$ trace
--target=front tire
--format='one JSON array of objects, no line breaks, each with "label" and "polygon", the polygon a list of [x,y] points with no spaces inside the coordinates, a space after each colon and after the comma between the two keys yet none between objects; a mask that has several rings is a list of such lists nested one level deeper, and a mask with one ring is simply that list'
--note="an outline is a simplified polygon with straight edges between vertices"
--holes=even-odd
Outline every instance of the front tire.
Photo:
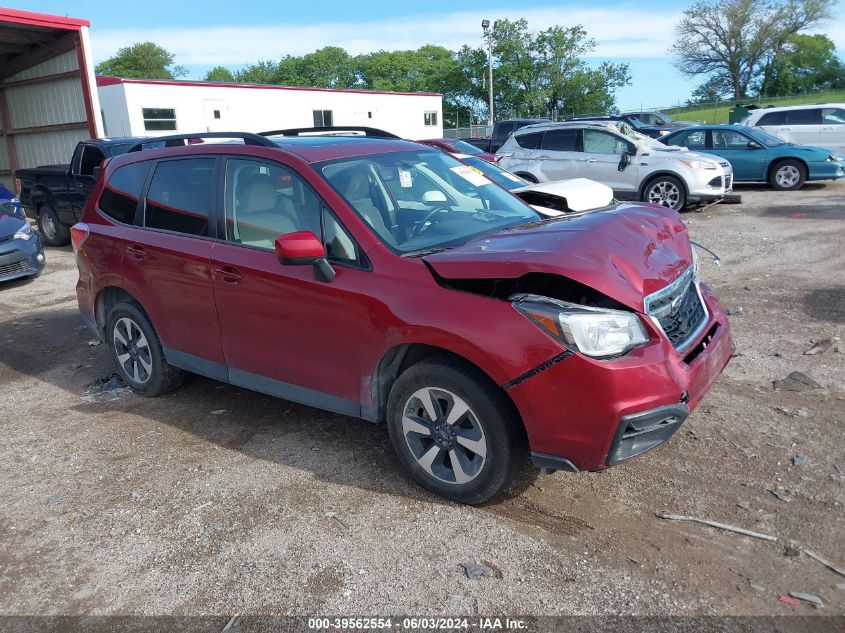
[{"label": "front tire", "polygon": [[803,185],[806,179],[806,169],[800,161],[789,159],[777,163],[771,169],[769,181],[772,187],[777,190],[788,191],[800,189]]},{"label": "front tire", "polygon": [[148,317],[135,304],[122,302],[115,305],[109,313],[107,329],[107,339],[119,374],[132,390],[147,397],[153,397],[176,389],[184,380],[184,372],[170,365],[166,362],[160,341]]},{"label": "front tire", "polygon": [[676,211],[680,211],[686,206],[686,191],[684,185],[678,178],[667,175],[657,177],[649,182],[644,189],[642,197],[643,201],[674,209]]},{"label": "front tire", "polygon": [[501,492],[515,477],[525,458],[526,444],[521,422],[504,394],[473,366],[450,359],[429,359],[414,365],[399,376],[390,393],[387,411],[388,428],[392,444],[404,468],[419,485],[439,495],[461,503],[472,504],[483,503]]},{"label": "front tire", "polygon": [[70,232],[67,226],[61,223],[55,211],[49,205],[44,205],[38,211],[37,221],[39,230],[46,244],[50,246],[63,246],[69,243],[70,239]]}]

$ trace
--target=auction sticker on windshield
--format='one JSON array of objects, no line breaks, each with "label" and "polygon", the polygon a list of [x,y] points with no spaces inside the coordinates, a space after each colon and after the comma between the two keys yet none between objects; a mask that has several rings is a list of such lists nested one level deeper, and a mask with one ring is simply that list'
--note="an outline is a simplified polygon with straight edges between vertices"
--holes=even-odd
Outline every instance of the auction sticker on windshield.
[{"label": "auction sticker on windshield", "polygon": [[467,165],[462,165],[450,168],[455,173],[463,178],[475,186],[482,186],[493,183],[482,172],[475,168]]}]

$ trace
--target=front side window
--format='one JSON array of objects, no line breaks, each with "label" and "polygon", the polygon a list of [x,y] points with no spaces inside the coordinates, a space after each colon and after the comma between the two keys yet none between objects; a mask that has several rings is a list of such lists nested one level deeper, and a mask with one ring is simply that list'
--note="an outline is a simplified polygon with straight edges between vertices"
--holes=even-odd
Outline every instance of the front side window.
[{"label": "front side window", "polygon": [[86,176],[92,176],[96,167],[100,166],[105,157],[103,153],[99,148],[91,146],[84,146],[82,150],[82,154],[80,159],[79,174]]},{"label": "front side window", "polygon": [[435,111],[426,111],[424,114],[424,126],[436,126],[438,123],[438,113]]},{"label": "front side window", "polygon": [[177,129],[175,109],[169,108],[142,108],[142,112],[145,131],[166,131],[170,130],[174,131]]},{"label": "front side window", "polygon": [[318,172],[385,245],[400,253],[415,253],[459,245],[486,234],[496,232],[505,228],[538,220],[540,216],[530,207],[494,183],[479,170],[441,152],[421,150],[387,153],[328,161],[314,166]]},{"label": "front side window", "polygon": [[826,108],[822,110],[823,124],[831,125],[829,124],[838,125],[845,124],[845,109],[839,108]]},{"label": "front side window", "polygon": [[787,112],[787,125],[817,125],[822,123],[821,109],[815,108],[806,109],[792,110]]},{"label": "front side window", "polygon": [[111,174],[106,183],[98,205],[101,211],[110,217],[125,224],[132,224],[134,220],[136,209],[149,169],[149,162],[140,162],[119,167]]},{"label": "front side window", "polygon": [[319,236],[321,232],[320,216],[321,202],[310,186],[305,183],[299,175],[279,164],[252,160],[230,159],[227,164],[224,203],[226,230],[226,239],[236,243],[273,251],[275,239],[281,235],[299,231],[310,231]]},{"label": "front side window", "polygon": [[712,130],[712,137],[713,149],[722,150],[745,150],[750,149],[748,144],[752,140],[744,134],[730,130]]},{"label": "front side window", "polygon": [[620,155],[631,151],[628,143],[623,139],[611,134],[596,130],[586,129],[583,132],[583,152],[588,153],[611,155]]},{"label": "front side window", "polygon": [[333,110],[313,110],[313,121],[315,127],[333,127]]},{"label": "front side window", "polygon": [[684,146],[690,149],[706,149],[706,131],[702,130],[696,130],[689,132],[680,134],[677,138],[676,145]]},{"label": "front side window", "polygon": [[209,236],[209,214],[213,199],[212,195],[214,179],[214,158],[193,158],[158,162],[145,200],[144,227],[166,230],[196,236]]},{"label": "front side window", "polygon": [[648,125],[653,125],[657,122],[657,118],[654,114],[650,113],[639,113],[630,118],[638,119],[641,122]]}]

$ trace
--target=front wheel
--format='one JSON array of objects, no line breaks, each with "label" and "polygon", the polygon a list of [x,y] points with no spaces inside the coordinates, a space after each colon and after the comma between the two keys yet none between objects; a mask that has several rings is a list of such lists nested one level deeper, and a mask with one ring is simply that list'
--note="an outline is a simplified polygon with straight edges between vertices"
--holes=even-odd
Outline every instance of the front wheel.
[{"label": "front wheel", "polygon": [[680,180],[672,176],[660,176],[649,182],[643,193],[643,201],[661,205],[679,211],[683,209],[686,203],[686,194],[684,186]]},{"label": "front wheel", "polygon": [[176,389],[183,380],[184,372],[168,364],[164,356],[163,348],[149,319],[135,304],[123,302],[114,306],[109,313],[107,332],[107,337],[119,374],[132,390],[142,395],[152,397]]},{"label": "front wheel", "polygon": [[785,160],[776,164],[772,169],[770,175],[770,185],[777,190],[797,190],[803,185],[806,178],[806,170],[803,164],[796,160]]},{"label": "front wheel", "polygon": [[450,359],[424,360],[401,374],[392,388],[388,403],[388,428],[393,446],[403,466],[418,484],[435,493],[461,503],[477,504],[488,500],[503,490],[515,477],[525,457],[526,447],[522,425],[511,404],[501,392],[473,367]]},{"label": "front wheel", "polygon": [[55,211],[50,206],[44,205],[38,211],[38,215],[37,219],[39,230],[46,244],[50,246],[63,246],[69,243],[70,239],[70,233],[68,227],[61,223]]}]

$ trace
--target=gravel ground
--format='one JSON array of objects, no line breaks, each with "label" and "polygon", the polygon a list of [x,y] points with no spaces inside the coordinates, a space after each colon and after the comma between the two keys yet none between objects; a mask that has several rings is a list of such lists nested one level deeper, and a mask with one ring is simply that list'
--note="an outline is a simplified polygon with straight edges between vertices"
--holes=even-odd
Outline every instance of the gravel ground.
[{"label": "gravel ground", "polygon": [[[845,341],[816,356],[803,354],[816,340],[845,336],[845,181],[781,194],[762,187],[739,187],[745,202],[684,214],[693,236],[723,257],[718,269],[702,258],[703,276],[730,309],[739,353],[710,394],[668,445],[642,458],[603,473],[540,475],[528,468],[505,500],[475,508],[454,505],[422,492],[401,474],[384,428],[192,376],[178,392],[151,401],[119,390],[109,399],[95,389],[113,371],[106,347],[91,345],[74,303],[75,266],[70,249],[47,249],[48,268],[39,279],[0,286],[0,422],[4,438],[0,450],[0,614],[175,614],[179,615],[232,614],[443,614],[842,615],[845,609],[845,579],[805,555],[786,556],[789,538],[845,568],[845,421]],[[694,523],[661,520],[658,512],[692,515],[778,536],[773,544]],[[799,392],[774,390],[771,383],[797,369],[812,377],[822,388]],[[782,604],[777,596],[791,591],[817,593],[826,607]],[[486,564],[493,576],[469,580],[460,563]]]}]

